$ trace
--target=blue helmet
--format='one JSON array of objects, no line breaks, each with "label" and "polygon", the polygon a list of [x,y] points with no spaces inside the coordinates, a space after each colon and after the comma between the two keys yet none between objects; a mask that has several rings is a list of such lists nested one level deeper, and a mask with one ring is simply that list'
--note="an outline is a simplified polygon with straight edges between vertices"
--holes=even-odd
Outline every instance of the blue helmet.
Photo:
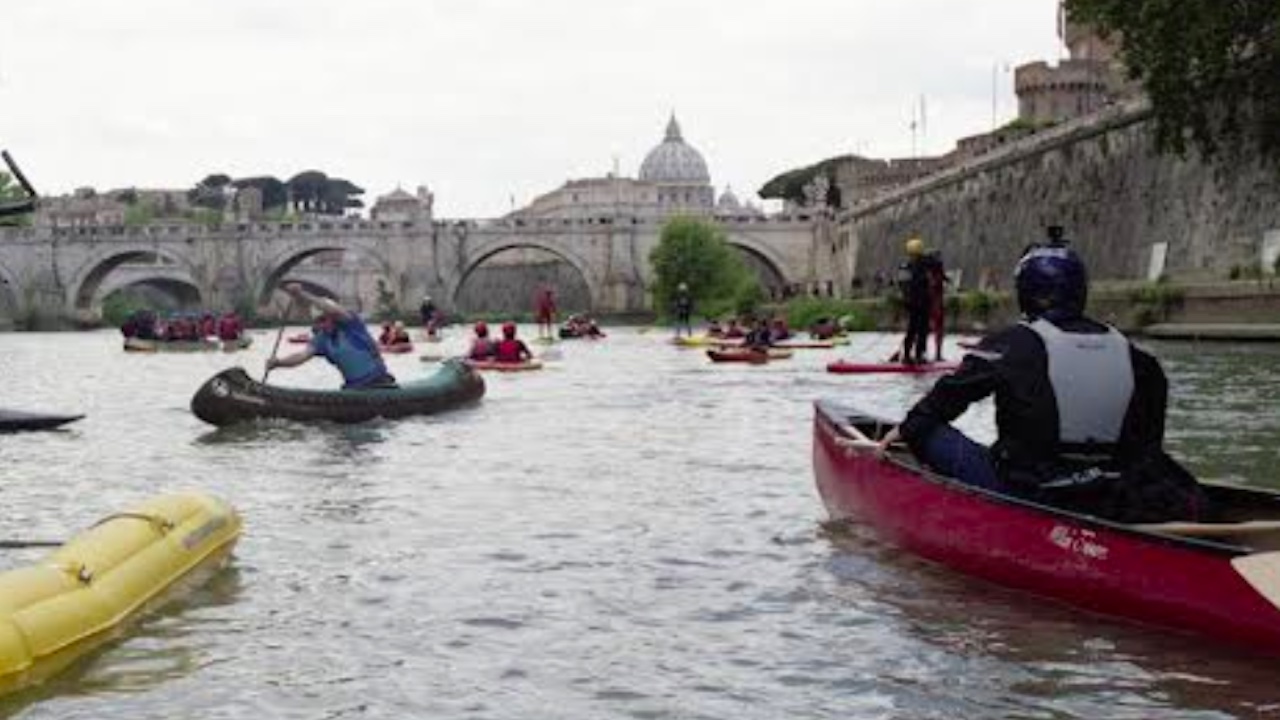
[{"label": "blue helmet", "polygon": [[1037,245],[1028,249],[1017,265],[1015,272],[1015,283],[1020,311],[1027,317],[1034,318],[1045,315],[1059,319],[1083,316],[1087,300],[1088,288],[1087,272],[1084,264],[1076,253],[1064,244],[1056,244]]}]

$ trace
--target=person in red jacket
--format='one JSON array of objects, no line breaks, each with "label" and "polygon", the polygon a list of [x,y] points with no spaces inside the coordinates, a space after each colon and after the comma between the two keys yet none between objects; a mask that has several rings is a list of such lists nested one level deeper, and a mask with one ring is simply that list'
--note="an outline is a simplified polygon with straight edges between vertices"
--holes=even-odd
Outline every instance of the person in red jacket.
[{"label": "person in red jacket", "polygon": [[555,330],[554,326],[556,321],[557,309],[553,290],[549,285],[541,289],[536,300],[536,315],[539,327],[539,338],[555,339]]},{"label": "person in red jacket", "polygon": [[494,361],[502,363],[521,363],[532,359],[532,354],[526,344],[516,337],[517,329],[514,323],[508,322],[502,326],[503,339],[496,344],[494,356]]},{"label": "person in red jacket", "polygon": [[481,321],[474,324],[474,337],[472,341],[468,356],[470,360],[485,361],[493,358],[495,351],[495,343],[489,336],[487,324]]}]

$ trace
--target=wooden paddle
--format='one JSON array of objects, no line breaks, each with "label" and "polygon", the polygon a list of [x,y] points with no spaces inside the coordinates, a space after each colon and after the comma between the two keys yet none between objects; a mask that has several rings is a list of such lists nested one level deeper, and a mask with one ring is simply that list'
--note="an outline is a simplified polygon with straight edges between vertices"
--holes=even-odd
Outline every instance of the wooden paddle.
[{"label": "wooden paddle", "polygon": [[60,547],[66,543],[62,541],[32,540],[0,540],[0,549],[24,549],[31,548]]},{"label": "wooden paddle", "polygon": [[284,321],[279,330],[276,338],[267,364],[261,382],[265,384],[272,368],[271,363],[276,357],[285,332],[288,326],[288,320],[294,307],[295,299],[290,294],[290,301],[286,308],[284,317]]},{"label": "wooden paddle", "polygon": [[1236,571],[1246,582],[1280,610],[1280,550],[1237,557],[1231,560],[1231,564]]}]

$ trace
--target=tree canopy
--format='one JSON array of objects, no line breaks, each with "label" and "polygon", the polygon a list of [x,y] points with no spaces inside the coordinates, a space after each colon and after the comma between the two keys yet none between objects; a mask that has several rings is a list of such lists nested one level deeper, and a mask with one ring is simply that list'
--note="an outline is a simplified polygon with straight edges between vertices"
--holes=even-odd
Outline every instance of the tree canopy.
[{"label": "tree canopy", "polygon": [[826,201],[829,206],[839,207],[841,203],[839,191],[835,182],[836,166],[851,159],[851,155],[843,155],[824,160],[812,165],[788,171],[772,178],[763,185],[758,194],[765,199],[781,199],[803,204],[806,200],[804,188],[819,175],[826,175],[829,185]]},{"label": "tree canopy", "polygon": [[1280,3],[1275,0],[1067,0],[1066,9],[1073,21],[1093,25],[1106,37],[1118,37],[1122,58],[1132,78],[1142,82],[1151,100],[1156,122],[1156,138],[1161,149],[1183,154],[1192,144],[1208,157],[1223,147],[1246,147],[1256,142],[1263,154],[1280,159]]},{"label": "tree canopy", "polygon": [[[4,171],[0,171],[0,204],[7,202],[18,201],[27,197],[27,193],[10,174]],[[0,226],[29,225],[31,221],[29,213],[20,215],[11,215],[7,217],[0,217]]]},{"label": "tree canopy", "polygon": [[348,208],[362,207],[363,203],[356,196],[363,194],[364,190],[349,181],[339,178],[330,178],[325,173],[315,170],[309,170],[297,174],[286,183],[289,195],[296,209],[302,212],[309,212],[332,215],[343,215]]},{"label": "tree canopy", "polygon": [[654,295],[655,308],[662,315],[670,310],[680,284],[685,282],[699,314],[710,316],[737,311],[743,306],[757,301],[761,296],[758,280],[727,241],[721,229],[704,220],[678,216],[671,219],[664,225],[659,242],[649,256],[655,274]]}]

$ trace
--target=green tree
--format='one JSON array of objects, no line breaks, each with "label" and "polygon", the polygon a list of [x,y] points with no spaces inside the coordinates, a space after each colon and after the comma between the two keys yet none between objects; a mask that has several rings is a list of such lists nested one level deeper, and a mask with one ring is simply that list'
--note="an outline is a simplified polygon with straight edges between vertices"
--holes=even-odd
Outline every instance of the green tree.
[{"label": "green tree", "polygon": [[741,305],[749,307],[761,296],[757,279],[747,268],[739,255],[727,242],[721,229],[704,220],[678,216],[669,220],[663,227],[659,243],[649,255],[655,273],[654,296],[655,307],[661,316],[669,312],[681,283],[686,284],[699,314],[710,316],[733,312]]},{"label": "green tree", "polygon": [[227,190],[231,180],[226,174],[215,173],[207,176],[193,187],[187,194],[189,202],[196,207],[217,211],[226,209],[228,196]]},{"label": "green tree", "polygon": [[263,211],[268,211],[286,208],[289,200],[289,195],[285,183],[272,176],[257,176],[235,180],[233,185],[236,189],[255,188],[261,192],[263,200]]},{"label": "green tree", "polygon": [[842,163],[853,159],[853,155],[843,155],[824,160],[816,164],[788,171],[776,176],[765,183],[758,193],[761,198],[789,200],[796,203],[804,203],[806,199],[803,189],[819,175],[825,175],[829,182],[826,202],[833,207],[839,207],[841,203],[840,192],[835,181],[837,167]]},{"label": "green tree", "polygon": [[[26,192],[9,173],[0,170],[0,204],[22,200],[27,197]],[[0,217],[0,226],[22,226],[29,225],[31,221],[30,214],[23,214],[6,217]]]},{"label": "green tree", "polygon": [[1066,7],[1072,20],[1094,26],[1105,36],[1119,37],[1121,56],[1132,78],[1142,82],[1151,100],[1156,122],[1156,138],[1160,148],[1183,155],[1191,144],[1208,157],[1222,147],[1242,147],[1256,141],[1263,153],[1273,158],[1280,158],[1280,3],[1275,0],[1067,0]]}]

